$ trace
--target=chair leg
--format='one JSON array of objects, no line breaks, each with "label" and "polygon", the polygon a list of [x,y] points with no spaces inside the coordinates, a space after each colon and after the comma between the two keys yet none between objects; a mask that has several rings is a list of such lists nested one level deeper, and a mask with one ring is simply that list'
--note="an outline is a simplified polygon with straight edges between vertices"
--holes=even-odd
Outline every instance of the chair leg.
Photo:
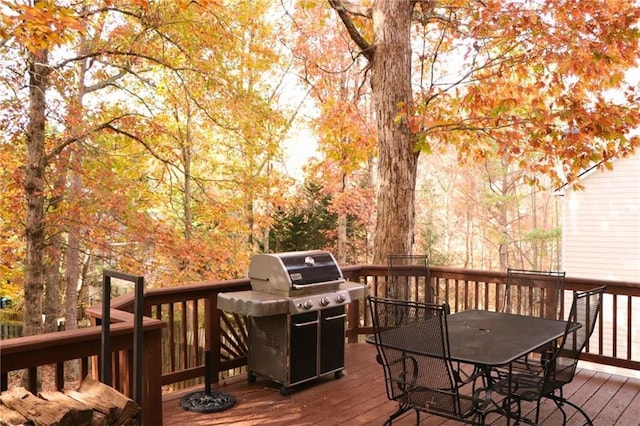
[{"label": "chair leg", "polygon": [[507,396],[502,401],[502,406],[503,412],[507,414],[507,416],[512,418],[517,419],[521,418],[521,404],[520,400],[516,398],[512,398]]},{"label": "chair leg", "polygon": [[392,421],[406,412],[412,408],[408,405],[410,404],[402,403],[398,403],[398,408],[395,412],[391,414],[384,424],[386,426],[390,426],[392,425]]},{"label": "chair leg", "polygon": [[593,422],[589,416],[581,407],[570,401],[561,397],[555,395],[546,397],[552,399],[558,408],[562,412],[563,418],[563,425],[566,425],[567,416],[562,406],[566,404],[571,406],[577,411],[584,417],[586,421],[584,424],[585,425],[593,426]]},{"label": "chair leg", "polygon": [[485,426],[486,414],[487,413],[480,412],[476,414],[475,414],[473,418],[472,419],[472,425],[475,426]]},{"label": "chair leg", "polygon": [[538,425],[538,412],[536,409],[536,417],[535,421],[522,415],[522,405],[521,407],[522,400],[517,398],[513,398],[505,397],[502,402],[502,410],[500,411],[502,414],[515,421],[514,425],[518,425],[523,423],[535,426]]}]

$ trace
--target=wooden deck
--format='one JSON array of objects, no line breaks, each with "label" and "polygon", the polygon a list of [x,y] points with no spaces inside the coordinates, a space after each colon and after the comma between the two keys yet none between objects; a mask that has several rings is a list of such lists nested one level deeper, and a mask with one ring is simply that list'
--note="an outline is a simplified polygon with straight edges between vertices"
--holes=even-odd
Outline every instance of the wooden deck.
[{"label": "wooden deck", "polygon": [[[180,397],[191,392],[203,390],[202,387],[188,391],[164,395],[163,401],[163,417],[165,426],[182,425],[198,426],[211,425],[381,425],[396,408],[395,403],[387,400],[381,367],[375,361],[375,347],[363,343],[347,345],[344,377],[336,380],[332,375],[293,388],[289,396],[281,396],[278,391],[279,386],[263,378],[249,385],[244,377],[236,377],[221,384],[215,388],[231,394],[238,400],[235,406],[219,413],[203,414],[185,411],[179,405]],[[640,379],[581,369],[576,378],[565,390],[565,396],[585,409],[597,426],[621,425],[619,426],[640,425]],[[542,424],[554,426],[562,422],[561,414],[552,402],[546,402],[541,411]],[[421,425],[456,425],[462,423],[421,414]],[[408,412],[392,424],[401,426],[415,425],[415,412]],[[505,425],[507,420],[490,415],[487,422],[497,425]],[[573,425],[582,424],[582,418],[577,415],[571,417],[568,424]],[[575,412],[567,406],[567,414],[571,415]]]}]

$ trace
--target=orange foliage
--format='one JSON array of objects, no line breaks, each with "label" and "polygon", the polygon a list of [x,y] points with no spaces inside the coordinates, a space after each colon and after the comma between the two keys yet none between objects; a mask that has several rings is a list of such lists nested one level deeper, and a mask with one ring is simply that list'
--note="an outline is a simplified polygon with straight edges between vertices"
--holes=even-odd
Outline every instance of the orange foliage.
[{"label": "orange foliage", "polygon": [[[544,2],[514,2],[490,1],[477,8],[441,8],[434,11],[451,18],[443,22],[435,19],[428,22],[429,32],[438,36],[429,38],[423,59],[432,71],[424,77],[422,91],[411,114],[411,127],[419,137],[423,150],[440,142],[456,144],[462,160],[479,161],[496,154],[514,159],[533,176],[543,174],[549,175],[556,185],[575,179],[581,171],[596,163],[627,155],[640,143],[640,139],[632,134],[640,121],[640,91],[624,82],[625,71],[637,64],[640,49],[637,25],[640,18],[640,9],[631,2],[614,1],[574,2],[549,0]],[[450,84],[435,84],[440,81],[450,81]],[[450,68],[446,60],[457,64]],[[615,98],[612,91],[622,95]]]}]

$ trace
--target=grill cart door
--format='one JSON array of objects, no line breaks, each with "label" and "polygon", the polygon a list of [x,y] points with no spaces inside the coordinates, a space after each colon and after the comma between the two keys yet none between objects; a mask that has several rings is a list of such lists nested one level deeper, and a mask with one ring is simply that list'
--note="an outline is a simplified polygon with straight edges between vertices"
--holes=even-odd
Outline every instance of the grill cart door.
[{"label": "grill cart door", "polygon": [[320,375],[332,372],[336,372],[336,377],[342,376],[344,364],[345,340],[345,323],[346,315],[344,306],[338,306],[340,307],[330,308],[320,311],[321,315],[320,331],[321,335],[320,342],[320,359],[321,363],[320,368]]},{"label": "grill cart door", "polygon": [[318,338],[318,312],[314,311],[308,313],[291,315],[291,343],[289,358],[291,373],[290,381],[292,385],[318,376],[318,354],[317,350]]}]

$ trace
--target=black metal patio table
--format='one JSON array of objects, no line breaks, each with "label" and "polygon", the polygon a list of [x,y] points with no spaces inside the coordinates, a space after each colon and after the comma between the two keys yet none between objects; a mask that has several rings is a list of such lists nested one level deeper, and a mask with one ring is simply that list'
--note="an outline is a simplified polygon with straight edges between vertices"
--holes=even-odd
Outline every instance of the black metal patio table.
[{"label": "black metal patio table", "polygon": [[450,315],[447,318],[450,347],[450,355],[453,360],[480,366],[493,367],[504,366],[542,346],[563,336],[567,325],[566,321],[480,310],[469,310]]},{"label": "black metal patio table", "polygon": [[[447,315],[447,321],[451,360],[483,367],[495,367],[504,366],[538,348],[563,336],[566,326],[566,321],[481,310],[469,310]],[[383,345],[410,352],[425,355],[433,355],[429,347],[429,340],[423,328],[416,326],[389,330],[382,332],[381,341]],[[409,340],[401,336],[405,333],[411,333],[413,338]],[[375,343],[374,336],[368,336],[367,343]]]},{"label": "black metal patio table", "polygon": [[[552,342],[563,336],[567,325],[566,321],[481,310],[467,310],[447,316],[450,357],[452,361],[473,365],[485,371],[487,378],[491,380],[490,373],[493,368],[504,366],[509,367],[512,362],[542,346]],[[437,356],[431,349],[427,328],[417,325],[387,330],[380,333],[379,344],[399,350],[422,355]],[[375,344],[375,335],[366,338],[368,343]],[[574,329],[580,328],[580,324],[575,324]],[[407,340],[407,333],[412,337]],[[508,417],[510,413],[503,413]]]}]

